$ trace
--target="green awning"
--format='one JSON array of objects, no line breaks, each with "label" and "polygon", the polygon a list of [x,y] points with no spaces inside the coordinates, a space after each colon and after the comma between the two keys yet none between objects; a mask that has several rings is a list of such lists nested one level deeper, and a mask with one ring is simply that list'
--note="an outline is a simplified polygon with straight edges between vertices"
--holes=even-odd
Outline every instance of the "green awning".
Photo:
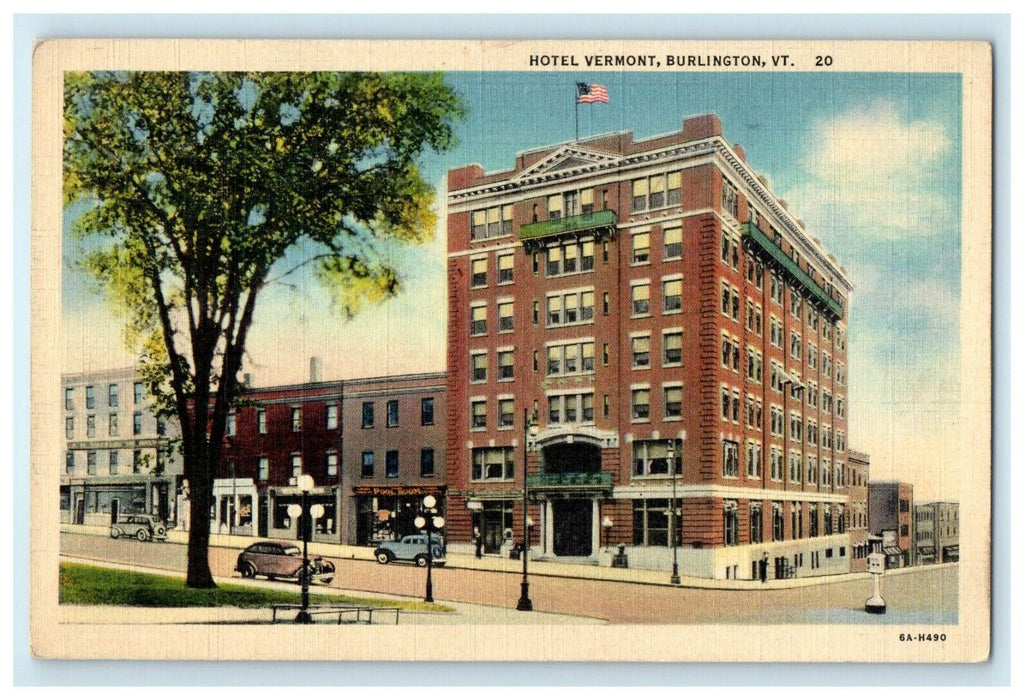
[{"label": "green awning", "polygon": [[613,227],[617,221],[615,211],[607,210],[600,211],[522,225],[519,228],[519,239],[525,241],[552,236],[596,229]]}]

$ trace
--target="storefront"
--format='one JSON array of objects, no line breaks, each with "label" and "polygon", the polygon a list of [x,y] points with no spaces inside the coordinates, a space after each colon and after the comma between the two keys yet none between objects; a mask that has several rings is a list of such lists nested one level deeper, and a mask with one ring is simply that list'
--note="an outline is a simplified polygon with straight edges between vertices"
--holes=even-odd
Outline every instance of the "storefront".
[{"label": "storefront", "polygon": [[213,484],[214,508],[211,519],[211,533],[251,536],[258,535],[257,505],[258,495],[256,486],[251,479],[237,478],[235,479],[216,479]]},{"label": "storefront", "polygon": [[174,520],[174,494],[173,477],[147,477],[142,479],[130,477],[99,478],[84,480],[72,480],[62,492],[62,509],[68,508],[69,513],[68,520],[74,524],[107,525],[115,518],[128,514],[143,513],[157,516],[166,521]]},{"label": "storefront", "polygon": [[374,546],[381,541],[396,541],[407,535],[417,533],[414,522],[422,507],[422,499],[429,494],[438,498],[439,508],[444,508],[444,486],[357,486],[353,490],[356,519],[355,525],[356,529],[354,543],[359,546]]},{"label": "storefront", "polygon": [[467,506],[472,512],[472,520],[474,532],[479,532],[483,541],[482,553],[487,554],[499,554],[503,545],[512,540],[513,532],[513,516],[514,500],[495,500],[477,499],[467,501]]},{"label": "storefront", "polygon": [[[301,539],[303,533],[301,529],[303,518],[292,519],[289,513],[289,506],[295,504],[301,505],[304,497],[296,488],[268,489],[267,497],[268,537],[285,539]],[[317,542],[340,543],[338,488],[322,487],[313,490],[306,498],[309,507],[317,504],[323,507],[323,515],[314,521],[310,540]],[[259,499],[259,518],[266,508]]]}]

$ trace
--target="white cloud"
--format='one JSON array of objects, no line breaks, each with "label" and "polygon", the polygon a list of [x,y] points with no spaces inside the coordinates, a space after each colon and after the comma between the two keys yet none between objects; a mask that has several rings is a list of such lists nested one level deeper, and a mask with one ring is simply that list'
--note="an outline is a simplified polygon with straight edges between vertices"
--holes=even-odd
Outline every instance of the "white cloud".
[{"label": "white cloud", "polygon": [[944,123],[904,119],[898,107],[888,102],[880,101],[833,118],[815,128],[811,144],[804,151],[802,166],[803,180],[784,194],[794,210],[816,227],[855,231],[885,239],[900,239],[915,235],[932,236],[938,235],[950,216],[950,205],[944,184],[951,173],[946,171],[946,159],[952,148]]}]

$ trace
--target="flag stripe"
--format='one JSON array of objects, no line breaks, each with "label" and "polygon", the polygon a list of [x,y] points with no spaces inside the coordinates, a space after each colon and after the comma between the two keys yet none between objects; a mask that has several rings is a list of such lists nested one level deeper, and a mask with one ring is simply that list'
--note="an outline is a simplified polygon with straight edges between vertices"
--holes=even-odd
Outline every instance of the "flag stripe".
[{"label": "flag stripe", "polygon": [[578,86],[579,97],[578,95],[578,103],[588,103],[601,102],[608,103],[609,99],[607,90],[605,86],[596,84],[586,85],[580,83]]}]

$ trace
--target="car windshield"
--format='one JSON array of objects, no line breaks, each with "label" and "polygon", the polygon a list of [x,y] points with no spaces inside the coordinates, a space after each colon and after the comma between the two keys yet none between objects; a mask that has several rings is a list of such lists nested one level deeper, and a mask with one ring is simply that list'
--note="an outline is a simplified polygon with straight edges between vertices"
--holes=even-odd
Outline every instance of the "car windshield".
[{"label": "car windshield", "polygon": [[282,548],[284,554],[290,556],[296,556],[301,554],[300,549],[295,546],[286,546]]}]

